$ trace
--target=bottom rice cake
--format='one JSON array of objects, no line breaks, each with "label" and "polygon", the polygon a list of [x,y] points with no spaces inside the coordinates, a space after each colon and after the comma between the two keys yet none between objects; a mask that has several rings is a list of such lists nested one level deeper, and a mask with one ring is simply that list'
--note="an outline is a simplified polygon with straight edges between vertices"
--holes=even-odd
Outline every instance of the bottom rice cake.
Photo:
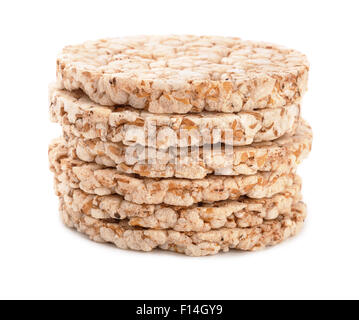
[{"label": "bottom rice cake", "polygon": [[230,249],[235,249],[247,251],[252,251],[277,244],[292,236],[296,235],[300,231],[306,216],[306,205],[302,202],[298,202],[292,206],[290,215],[280,215],[276,219],[263,222],[262,224],[254,227],[242,228],[222,228],[205,232],[182,232],[171,230],[163,230],[147,229],[129,226],[126,221],[109,221],[94,218],[75,210],[66,205],[63,201],[60,201],[60,213],[63,220],[66,225],[86,235],[92,240],[99,242],[106,242],[115,244],[118,248],[145,251],[150,251],[156,248],[182,253],[191,256],[201,256],[212,255],[222,251],[226,252]]},{"label": "bottom rice cake", "polygon": [[289,215],[294,212],[291,209],[294,204],[301,200],[301,180],[297,175],[294,184],[281,193],[277,194],[270,198],[255,199],[243,197],[236,201],[223,201],[211,203],[201,203],[188,207],[183,207],[164,205],[155,205],[137,204],[124,200],[123,196],[115,195],[110,195],[100,196],[86,193],[80,189],[76,189],[63,182],[59,181],[55,178],[55,187],[56,193],[67,207],[88,216],[99,219],[125,220],[129,226],[156,229],[170,229],[184,232],[189,231],[204,232],[225,227],[226,228],[244,228],[257,226],[263,224],[265,220],[272,220],[277,218],[281,215]]}]

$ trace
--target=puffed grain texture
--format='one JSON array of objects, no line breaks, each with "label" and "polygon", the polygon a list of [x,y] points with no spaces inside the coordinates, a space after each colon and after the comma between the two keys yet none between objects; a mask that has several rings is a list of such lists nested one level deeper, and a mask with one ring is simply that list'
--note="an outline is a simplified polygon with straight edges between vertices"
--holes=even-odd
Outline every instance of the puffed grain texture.
[{"label": "puffed grain texture", "polygon": [[75,189],[66,184],[55,179],[55,187],[56,193],[66,205],[70,209],[92,217],[98,219],[105,219],[126,220],[129,226],[156,229],[171,229],[177,231],[189,231],[204,232],[224,227],[226,228],[249,227],[261,225],[266,220],[271,220],[275,219],[280,215],[289,215],[292,213],[291,209],[294,204],[301,200],[301,193],[300,195],[301,183],[300,178],[297,176],[294,184],[284,192],[275,195],[271,198],[254,199],[243,197],[237,201],[223,201],[186,207],[179,207],[163,205],[141,205],[129,202],[125,200],[120,195],[113,195],[99,196],[86,193],[79,189]]},{"label": "puffed grain texture", "polygon": [[296,167],[284,167],[274,172],[263,172],[252,175],[226,176],[209,175],[204,179],[193,179],[195,180],[170,178],[159,179],[149,178],[139,178],[135,176],[121,173],[116,170],[93,163],[87,163],[78,159],[75,154],[70,157],[67,146],[59,139],[50,144],[49,151],[50,168],[55,174],[57,179],[70,185],[75,188],[79,188],[88,193],[100,195],[118,194],[124,196],[125,200],[141,204],[165,204],[179,206],[189,206],[199,202],[212,202],[226,200],[237,200],[244,195],[254,198],[270,197],[277,193],[282,192],[294,183]]},{"label": "puffed grain texture", "polygon": [[245,41],[238,38],[201,36],[174,36],[143,36],[108,39],[103,39],[65,47],[57,59],[57,82],[60,87],[71,91],[81,89],[94,101],[104,105],[129,105],[138,109],[144,109],[154,113],[183,113],[209,111],[227,112],[229,113],[268,107],[278,107],[294,103],[300,99],[306,90],[309,65],[305,56],[299,52],[269,43]]},{"label": "puffed grain texture", "polygon": [[120,142],[126,145],[137,145],[148,146],[160,149],[166,149],[174,146],[178,147],[197,146],[208,144],[224,143],[236,146],[248,145],[254,142],[269,141],[276,139],[286,134],[294,134],[300,114],[300,107],[298,103],[284,107],[268,108],[255,111],[242,111],[234,114],[224,113],[206,112],[199,114],[187,114],[183,115],[167,114],[160,115],[121,106],[111,107],[102,106],[92,102],[82,92],[70,92],[50,87],[50,117],[52,121],[60,123],[66,133],[84,139],[93,139],[98,138],[103,141]]},{"label": "puffed grain texture", "polygon": [[284,167],[293,166],[303,161],[309,154],[312,144],[312,131],[309,125],[301,120],[294,136],[288,134],[274,141],[255,143],[249,146],[231,147],[218,145],[202,147],[196,150],[189,148],[170,148],[166,150],[161,150],[139,146],[126,146],[121,143],[104,142],[100,139],[85,140],[72,135],[64,134],[67,145],[71,154],[75,153],[79,159],[88,162],[92,162],[109,167],[116,167],[119,172],[153,178],[168,178],[173,177],[191,179],[204,179],[208,174],[227,175],[251,175],[261,171],[276,171]]},{"label": "puffed grain texture", "polygon": [[69,227],[77,229],[80,232],[87,235],[90,239],[99,242],[106,242],[115,244],[118,248],[145,251],[151,251],[156,248],[173,251],[191,256],[200,256],[213,255],[222,251],[226,252],[230,249],[235,249],[248,251],[252,251],[277,244],[292,236],[296,235],[301,229],[306,216],[306,208],[303,202],[299,202],[292,207],[292,214],[280,216],[274,220],[266,221],[259,226],[246,228],[222,228],[205,232],[180,232],[172,230],[160,230],[137,228],[128,226],[124,220],[116,223],[104,220],[96,219],[75,211],[69,208],[62,202],[60,205],[60,212],[63,222]]}]

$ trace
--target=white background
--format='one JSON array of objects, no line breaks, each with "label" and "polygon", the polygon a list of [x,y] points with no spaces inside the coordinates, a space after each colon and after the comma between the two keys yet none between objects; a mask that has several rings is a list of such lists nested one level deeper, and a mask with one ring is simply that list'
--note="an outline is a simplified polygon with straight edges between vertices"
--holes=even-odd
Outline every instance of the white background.
[{"label": "white background", "polygon": [[[0,298],[89,298],[148,299],[199,298],[203,299],[278,298],[359,298],[359,255],[359,189],[358,161],[359,111],[359,10],[357,1],[194,1],[63,1],[2,1],[0,5],[0,32],[1,154],[0,196],[1,201],[0,240]],[[307,54],[311,64],[309,88],[303,104],[303,116],[312,125],[315,135],[312,153],[299,169],[304,181],[304,198],[309,208],[309,215],[303,232],[297,237],[278,246],[255,253],[232,252],[212,257],[193,258],[164,252],[144,253],[119,250],[109,245],[97,244],[62,226],[57,211],[57,200],[53,193],[52,176],[48,170],[47,146],[51,139],[61,134],[58,125],[50,123],[48,117],[47,84],[55,79],[55,57],[64,45],[105,37],[141,34],[165,34],[169,33],[239,36],[244,39],[269,41],[297,49]]]}]

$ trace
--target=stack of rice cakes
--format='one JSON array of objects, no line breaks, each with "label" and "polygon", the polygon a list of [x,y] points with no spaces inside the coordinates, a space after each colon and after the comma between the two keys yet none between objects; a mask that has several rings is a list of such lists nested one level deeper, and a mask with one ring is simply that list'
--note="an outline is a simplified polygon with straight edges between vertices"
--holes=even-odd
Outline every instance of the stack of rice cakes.
[{"label": "stack of rice cakes", "polygon": [[306,206],[301,200],[301,180],[296,174],[297,165],[310,153],[312,141],[312,129],[300,116],[300,103],[307,86],[308,62],[304,55],[296,51],[270,44],[245,41],[236,38],[196,36],[143,36],[94,41],[64,48],[57,60],[57,83],[50,86],[50,118],[62,126],[63,136],[49,145],[50,167],[55,176],[55,189],[60,201],[60,213],[65,224],[89,236],[92,240],[113,243],[119,248],[148,251],[158,248],[196,256],[210,255],[231,249],[254,250],[278,243],[299,232],[306,216]]}]

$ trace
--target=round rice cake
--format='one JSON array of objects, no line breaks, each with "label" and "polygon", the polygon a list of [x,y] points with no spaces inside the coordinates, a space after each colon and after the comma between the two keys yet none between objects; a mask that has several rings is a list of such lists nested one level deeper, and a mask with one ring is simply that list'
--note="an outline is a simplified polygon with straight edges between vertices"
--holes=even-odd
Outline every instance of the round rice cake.
[{"label": "round rice cake", "polygon": [[129,105],[135,108],[147,110],[153,113],[183,113],[209,111],[226,112],[230,113],[269,107],[279,107],[297,102],[306,91],[309,66],[306,56],[297,51],[269,43],[246,41],[236,38],[213,36],[170,35],[172,36],[144,36],[104,39],[65,47],[57,58],[57,82],[60,87],[71,91],[81,89],[94,101],[103,105]]},{"label": "round rice cake", "polygon": [[134,109],[130,107],[119,106],[111,107],[102,106],[93,102],[80,91],[72,92],[50,88],[50,116],[53,121],[61,124],[65,133],[84,139],[100,139],[104,141],[113,142],[131,146],[139,145],[162,149],[173,147],[201,146],[207,144],[223,143],[236,146],[248,145],[254,142],[269,141],[276,139],[286,134],[294,134],[300,114],[300,104],[294,104],[283,107],[261,109],[256,111],[243,111],[231,114],[227,113],[205,112],[198,114],[187,114],[183,115],[169,114],[155,114]]},{"label": "round rice cake", "polygon": [[209,175],[204,179],[196,179],[156,178],[139,178],[135,175],[125,174],[113,168],[110,168],[93,163],[88,163],[78,159],[75,154],[69,156],[69,150],[61,138],[50,144],[49,151],[50,168],[55,174],[58,180],[68,183],[75,188],[79,188],[88,193],[100,195],[118,194],[124,196],[125,200],[141,204],[165,204],[179,206],[189,206],[201,202],[212,202],[226,200],[237,200],[242,196],[246,195],[252,198],[270,197],[277,193],[282,192],[294,183],[296,166],[292,167],[282,167],[278,170],[273,172],[262,172],[252,175],[224,176]]},{"label": "round rice cake", "polygon": [[298,202],[292,206],[292,213],[289,215],[282,215],[275,219],[266,221],[262,224],[254,227],[244,228],[222,228],[205,232],[182,232],[171,230],[163,230],[147,229],[129,226],[125,221],[111,222],[104,220],[94,218],[69,208],[65,203],[61,201],[60,206],[60,212],[63,222],[69,227],[77,229],[80,232],[87,235],[90,239],[99,242],[103,242],[112,243],[119,248],[144,251],[151,251],[156,248],[173,251],[179,253],[183,253],[190,256],[201,256],[212,255],[222,251],[226,252],[230,249],[235,249],[248,251],[252,251],[277,244],[292,236],[296,235],[300,231],[306,216],[306,205],[302,202]]},{"label": "round rice cake", "polygon": [[55,178],[55,187],[56,193],[67,207],[74,210],[97,219],[101,219],[126,220],[129,226],[156,229],[171,229],[177,231],[188,231],[205,232],[213,229],[224,228],[235,228],[239,227],[243,228],[257,226],[261,224],[266,220],[272,220],[278,218],[279,215],[291,215],[291,206],[301,200],[301,183],[300,178],[296,176],[295,183],[284,192],[277,194],[270,198],[254,199],[243,197],[236,201],[223,201],[211,203],[203,203],[194,205],[190,207],[183,207],[163,205],[153,205],[137,204],[124,200],[123,196],[115,195],[110,195],[100,196],[86,193],[80,189],[73,188],[64,182],[59,181]]},{"label": "round rice cake", "polygon": [[75,153],[79,159],[88,162],[92,162],[109,167],[116,167],[119,172],[130,174],[136,174],[143,177],[160,178],[168,178],[173,177],[191,179],[201,179],[210,174],[225,175],[251,175],[261,171],[276,171],[285,166],[292,166],[301,162],[307,157],[311,149],[312,141],[312,131],[309,125],[302,120],[293,136],[288,134],[274,141],[255,143],[249,146],[231,147],[221,145],[201,147],[197,149],[189,148],[170,148],[166,150],[160,150],[139,146],[126,146],[121,143],[105,142],[98,138],[87,140],[64,133],[65,140],[71,154]]}]

